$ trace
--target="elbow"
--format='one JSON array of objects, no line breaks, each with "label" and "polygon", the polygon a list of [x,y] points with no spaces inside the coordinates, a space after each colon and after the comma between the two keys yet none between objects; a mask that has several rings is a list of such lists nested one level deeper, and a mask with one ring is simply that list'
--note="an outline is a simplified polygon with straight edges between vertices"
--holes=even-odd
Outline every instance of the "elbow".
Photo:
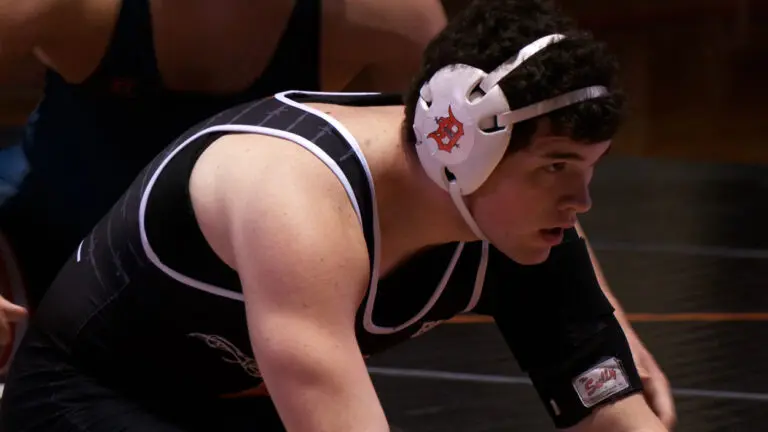
[{"label": "elbow", "polygon": [[371,383],[361,356],[341,347],[329,344],[322,347],[317,345],[313,348],[301,350],[271,347],[258,352],[257,358],[265,383],[281,417],[285,421],[288,430],[303,431],[328,430],[352,430],[383,431],[388,430],[386,417]]},{"label": "elbow", "polygon": [[323,389],[329,391],[339,386],[339,377],[345,368],[359,351],[355,351],[356,346],[342,343],[336,339],[325,336],[316,329],[309,328],[293,329],[291,323],[283,323],[281,333],[276,329],[268,333],[283,335],[279,338],[267,337],[258,337],[252,340],[254,352],[258,366],[268,386],[273,382],[285,389],[301,389],[305,391],[313,389]]},{"label": "elbow", "polygon": [[2,28],[6,24],[0,20],[0,59],[2,63],[6,63],[11,60],[22,58],[28,54],[32,53],[34,45],[33,41],[30,37],[26,37],[14,33],[11,28]]},{"label": "elbow", "polygon": [[268,386],[273,383],[285,389],[301,389],[305,391],[322,388],[326,390],[334,386],[334,372],[325,359],[314,359],[308,352],[302,353],[273,349],[267,350],[260,350],[256,357],[259,369]]}]

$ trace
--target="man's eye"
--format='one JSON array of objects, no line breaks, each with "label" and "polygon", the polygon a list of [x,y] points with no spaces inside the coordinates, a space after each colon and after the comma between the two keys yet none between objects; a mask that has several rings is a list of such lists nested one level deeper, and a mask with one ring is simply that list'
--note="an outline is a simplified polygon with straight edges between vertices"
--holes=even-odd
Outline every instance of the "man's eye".
[{"label": "man's eye", "polygon": [[548,172],[552,173],[556,173],[564,170],[566,166],[566,162],[558,162],[546,166],[545,169]]}]

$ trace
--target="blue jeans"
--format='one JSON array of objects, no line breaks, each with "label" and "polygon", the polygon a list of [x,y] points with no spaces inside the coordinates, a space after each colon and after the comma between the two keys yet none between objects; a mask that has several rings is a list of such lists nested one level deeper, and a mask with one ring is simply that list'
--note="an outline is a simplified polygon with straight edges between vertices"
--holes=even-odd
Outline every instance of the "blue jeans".
[{"label": "blue jeans", "polygon": [[0,206],[9,198],[16,194],[19,186],[25,177],[29,170],[29,165],[21,145],[17,144],[1,149],[0,150]]}]

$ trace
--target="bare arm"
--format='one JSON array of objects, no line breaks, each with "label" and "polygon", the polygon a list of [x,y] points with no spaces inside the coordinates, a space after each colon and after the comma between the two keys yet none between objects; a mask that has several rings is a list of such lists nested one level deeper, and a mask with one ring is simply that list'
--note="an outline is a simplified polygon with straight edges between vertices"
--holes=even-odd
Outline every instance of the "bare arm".
[{"label": "bare arm", "polygon": [[375,91],[387,93],[403,93],[408,90],[412,80],[419,72],[423,52],[429,43],[446,26],[447,18],[442,3],[438,0],[390,0],[385,2],[360,2],[369,4],[369,8],[363,9],[368,18],[355,18],[361,22],[370,23],[367,32],[374,41],[375,49],[366,50],[371,56],[367,61],[367,66],[352,81],[347,89],[349,91]]},{"label": "bare arm", "polygon": [[642,395],[636,394],[598,409],[576,426],[566,429],[567,432],[667,432],[668,429],[664,427],[645,402]]},{"label": "bare arm", "polygon": [[19,58],[30,53],[44,36],[51,23],[55,20],[56,10],[63,2],[72,0],[0,0],[0,60],[0,64],[9,63],[10,59]]},{"label": "bare arm", "polygon": [[[222,176],[230,179],[219,188],[226,197],[218,212],[224,218],[232,259],[242,281],[249,329],[255,355],[267,387],[288,431],[386,431],[388,427],[384,413],[373,387],[356,340],[354,318],[367,284],[369,271],[367,249],[354,211],[339,182],[321,162],[298,146],[282,143],[279,139],[247,136],[228,137],[227,146],[234,147],[238,141],[254,140],[251,153],[240,153],[242,168],[228,166]],[[277,160],[261,151],[260,141],[270,141],[268,151],[285,152],[279,159],[290,163],[266,165],[264,161]]]}]

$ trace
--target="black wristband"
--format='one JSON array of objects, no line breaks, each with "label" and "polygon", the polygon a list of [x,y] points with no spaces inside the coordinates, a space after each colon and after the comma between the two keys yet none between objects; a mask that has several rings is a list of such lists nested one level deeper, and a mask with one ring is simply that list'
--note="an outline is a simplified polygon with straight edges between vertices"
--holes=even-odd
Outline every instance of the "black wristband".
[{"label": "black wristband", "polygon": [[643,390],[639,374],[634,363],[628,342],[618,322],[611,316],[603,329],[578,349],[576,355],[555,367],[550,367],[545,370],[533,369],[528,371],[535,388],[557,428],[566,428],[576,425],[598,408]]}]

